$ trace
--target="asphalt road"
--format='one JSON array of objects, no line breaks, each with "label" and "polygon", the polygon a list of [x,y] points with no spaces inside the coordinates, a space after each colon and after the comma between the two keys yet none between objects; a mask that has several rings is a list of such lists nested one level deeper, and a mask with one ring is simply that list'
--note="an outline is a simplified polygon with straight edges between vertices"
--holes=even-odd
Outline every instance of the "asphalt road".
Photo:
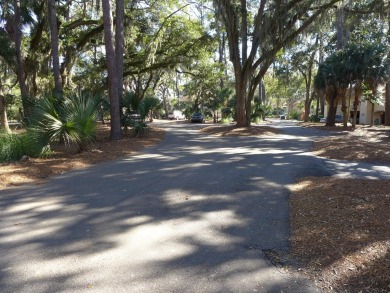
[{"label": "asphalt road", "polygon": [[160,126],[167,129],[166,141],[135,156],[54,177],[44,184],[19,187],[0,191],[0,292],[250,292],[317,292],[313,285],[295,273],[294,266],[288,271],[273,263],[276,254],[289,251],[289,187],[299,176],[330,176],[330,165],[309,153],[315,131],[299,128],[288,122],[279,122],[274,125],[285,130],[285,134],[267,137],[214,137],[203,135],[197,131],[202,125],[166,123]]}]

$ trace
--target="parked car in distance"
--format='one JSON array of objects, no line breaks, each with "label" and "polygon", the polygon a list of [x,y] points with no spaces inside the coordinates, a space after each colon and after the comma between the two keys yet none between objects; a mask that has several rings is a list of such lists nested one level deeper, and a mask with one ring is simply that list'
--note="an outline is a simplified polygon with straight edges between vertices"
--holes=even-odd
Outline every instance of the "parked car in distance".
[{"label": "parked car in distance", "polygon": [[[343,115],[335,115],[335,123],[343,123]],[[327,122],[327,118],[320,118],[320,122],[322,123],[326,123]]]},{"label": "parked car in distance", "polygon": [[193,123],[205,123],[205,118],[203,114],[201,113],[194,113],[191,118],[190,122]]},{"label": "parked car in distance", "polygon": [[336,115],[335,118],[335,122],[338,123],[343,123],[344,117],[343,119],[343,115]]},{"label": "parked car in distance", "polygon": [[185,119],[185,117],[183,113],[179,110],[175,110],[172,112],[168,113],[168,119],[171,120],[178,120]]}]

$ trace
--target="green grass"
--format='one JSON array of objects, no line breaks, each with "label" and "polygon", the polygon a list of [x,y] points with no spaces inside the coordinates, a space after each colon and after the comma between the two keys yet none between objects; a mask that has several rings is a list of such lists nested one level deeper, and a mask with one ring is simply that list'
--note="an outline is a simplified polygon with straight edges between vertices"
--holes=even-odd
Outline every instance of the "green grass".
[{"label": "green grass", "polygon": [[36,157],[45,156],[49,154],[49,150],[47,146],[43,146],[38,143],[33,133],[27,132],[26,133],[16,134],[12,134],[0,133],[0,163],[17,161],[21,159],[25,155],[31,157]]}]

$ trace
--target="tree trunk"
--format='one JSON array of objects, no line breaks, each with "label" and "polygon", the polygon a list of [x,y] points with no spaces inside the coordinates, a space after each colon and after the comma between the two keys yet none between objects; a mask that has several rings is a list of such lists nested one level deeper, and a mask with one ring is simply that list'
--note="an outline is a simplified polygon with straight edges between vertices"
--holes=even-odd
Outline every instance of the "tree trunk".
[{"label": "tree trunk", "polygon": [[374,111],[375,106],[374,102],[371,101],[371,107],[372,105],[371,110],[370,126],[372,127],[374,124],[374,117],[375,109]]},{"label": "tree trunk", "polygon": [[343,126],[346,127],[347,127],[347,123],[348,119],[347,110],[348,109],[346,101],[346,90],[342,89],[341,90],[342,107],[341,109],[343,114]]},{"label": "tree trunk", "polygon": [[15,13],[14,22],[14,36],[16,56],[17,66],[17,76],[20,87],[22,100],[23,111],[24,115],[23,120],[28,120],[30,116],[31,112],[31,105],[25,81],[25,74],[22,53],[22,35],[20,27],[21,18],[20,11],[20,0],[14,0],[14,9]]},{"label": "tree trunk", "polygon": [[344,8],[342,5],[340,8],[336,10],[336,21],[337,39],[337,43],[336,41],[337,49],[340,50],[344,48],[345,48],[346,43],[345,24],[345,15]]},{"label": "tree trunk", "polygon": [[236,123],[238,127],[244,127],[248,126],[248,124],[246,112],[246,99],[247,101],[246,94],[247,94],[246,89],[246,82],[243,81],[241,75],[237,76],[237,73],[236,76],[236,80],[235,84],[236,94],[236,102],[237,100],[236,109]]},{"label": "tree trunk", "polygon": [[247,61],[248,41],[248,31],[247,33],[248,27],[248,22],[247,17],[248,19],[247,10],[247,4],[246,0],[241,0],[241,17],[242,21],[241,26],[241,37],[242,53],[241,51],[242,57],[242,64],[243,64]]},{"label": "tree trunk", "polygon": [[316,121],[314,122],[318,122],[320,121],[319,116],[320,105],[319,107],[320,99],[319,92],[318,91],[313,93],[315,94],[317,98],[316,99],[317,105],[316,103],[316,108],[315,117]]},{"label": "tree trunk", "polygon": [[310,109],[311,104],[310,95],[310,87],[308,86],[306,86],[305,100],[304,105],[304,122],[308,122],[309,121]]},{"label": "tree trunk", "polygon": [[[319,115],[318,111],[320,111],[320,114],[323,118],[325,114],[325,96],[323,92],[321,91],[322,92],[318,92],[317,103],[317,113],[316,113],[318,121],[319,121]],[[319,64],[323,63],[324,61],[324,53],[323,34],[321,30],[319,37],[319,45],[320,43],[319,50]]]},{"label": "tree trunk", "polygon": [[[246,97],[247,95],[246,102],[246,126],[250,126],[251,124],[252,106],[254,99],[254,97],[255,91],[249,90],[251,91],[247,91]],[[255,88],[257,88],[258,84],[255,84]]]},{"label": "tree trunk", "polygon": [[121,139],[121,127],[120,120],[119,103],[119,99],[117,81],[117,71],[116,64],[115,51],[113,41],[113,25],[111,5],[110,0],[102,0],[103,13],[104,31],[104,35],[106,54],[108,77],[109,94],[110,104],[111,127],[111,131],[110,138],[113,140],[117,140]]},{"label": "tree trunk", "polygon": [[352,127],[355,128],[356,126],[357,118],[358,106],[360,103],[360,98],[362,90],[361,89],[361,81],[357,80],[356,82],[355,89],[355,98],[353,103],[353,107],[354,113],[352,119]]},{"label": "tree trunk", "polygon": [[265,121],[265,109],[266,93],[265,89],[264,80],[262,79],[259,85],[259,102],[261,106],[262,111],[261,112],[260,117],[262,121]]},{"label": "tree trunk", "polygon": [[117,81],[119,100],[121,100],[123,93],[123,80],[124,46],[124,0],[116,0],[116,20],[115,37],[115,41],[116,45],[115,48],[117,72]]},{"label": "tree trunk", "polygon": [[[305,101],[304,118],[304,122],[308,122],[309,121],[310,111],[311,104],[314,97],[311,93],[312,79],[313,71],[313,67],[316,54],[317,53],[314,49],[311,55],[310,54],[310,59],[309,59],[307,72],[305,80],[306,80],[306,92]],[[317,45],[319,40],[317,35],[315,46],[316,45]]]},{"label": "tree trunk", "polygon": [[[305,106],[304,121],[307,122],[310,120],[310,111],[312,102],[314,99],[315,95],[315,91],[313,90],[310,95],[310,97],[306,103],[305,101]],[[317,111],[316,113],[318,113]]]},{"label": "tree trunk", "polygon": [[175,91],[178,102],[179,107],[180,105],[180,96],[179,81],[179,76],[178,74],[180,73],[176,72],[175,86],[176,92]]},{"label": "tree trunk", "polygon": [[328,93],[329,105],[328,114],[326,124],[326,126],[335,126],[335,120],[337,108],[338,101],[339,95],[338,97],[338,92],[336,87],[332,86],[332,87],[328,89]]},{"label": "tree trunk", "polygon": [[348,99],[347,112],[347,118],[344,117],[344,121],[345,119],[347,123],[350,119],[351,105],[352,90],[352,86],[353,87],[351,83],[350,87]]},{"label": "tree trunk", "polygon": [[0,120],[2,127],[5,131],[7,133],[11,133],[11,129],[9,127],[6,110],[6,107],[4,97],[3,95],[0,95]]},{"label": "tree trunk", "polygon": [[[371,109],[371,113],[370,126],[372,127],[374,124],[374,117],[375,109],[375,105],[373,100],[371,100],[372,107]],[[373,99],[374,97],[374,100],[377,95],[377,83],[373,82],[370,87],[371,87],[372,93]]]},{"label": "tree trunk", "polygon": [[[305,75],[305,93],[304,112],[304,116],[303,118],[304,122],[308,122],[309,121],[310,109],[311,102],[310,98],[311,82],[311,73],[307,75]],[[311,66],[310,64],[309,66]]]},{"label": "tree trunk", "polygon": [[167,86],[166,88],[165,85],[162,91],[162,98],[163,106],[166,118],[168,118],[169,111],[168,110],[168,106],[166,94],[167,90]]},{"label": "tree trunk", "polygon": [[50,34],[52,54],[53,71],[55,84],[55,93],[62,94],[62,83],[60,71],[59,56],[59,42],[57,22],[57,18],[55,8],[55,0],[48,0],[48,16],[50,28]]},{"label": "tree trunk", "polygon": [[390,80],[386,83],[385,100],[385,124],[386,126],[390,126]]},{"label": "tree trunk", "polygon": [[[219,60],[218,62],[222,65],[226,64],[225,63],[224,52],[225,51],[224,46],[225,48],[224,32],[221,32],[220,30],[219,35],[220,33],[219,40],[219,46],[218,48]],[[220,87],[221,91],[224,87],[225,85],[225,79],[227,75],[225,76],[221,76],[220,81]]]}]

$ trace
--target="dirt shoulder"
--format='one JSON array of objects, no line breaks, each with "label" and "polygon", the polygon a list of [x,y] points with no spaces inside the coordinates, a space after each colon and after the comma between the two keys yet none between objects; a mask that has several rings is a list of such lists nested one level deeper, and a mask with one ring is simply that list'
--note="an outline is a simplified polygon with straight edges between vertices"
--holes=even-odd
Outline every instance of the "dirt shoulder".
[{"label": "dirt shoulder", "polygon": [[76,147],[67,147],[60,145],[53,145],[53,155],[49,158],[29,158],[24,161],[17,162],[10,164],[0,164],[0,190],[10,186],[16,186],[28,183],[38,184],[44,182],[45,179],[53,175],[62,174],[73,169],[78,169],[117,159],[121,157],[135,154],[143,148],[152,146],[158,143],[164,139],[164,130],[154,127],[144,134],[135,137],[133,131],[129,130],[120,141],[112,141],[109,139],[110,133],[110,128],[106,125],[99,125],[96,141],[84,152],[78,153]]}]

